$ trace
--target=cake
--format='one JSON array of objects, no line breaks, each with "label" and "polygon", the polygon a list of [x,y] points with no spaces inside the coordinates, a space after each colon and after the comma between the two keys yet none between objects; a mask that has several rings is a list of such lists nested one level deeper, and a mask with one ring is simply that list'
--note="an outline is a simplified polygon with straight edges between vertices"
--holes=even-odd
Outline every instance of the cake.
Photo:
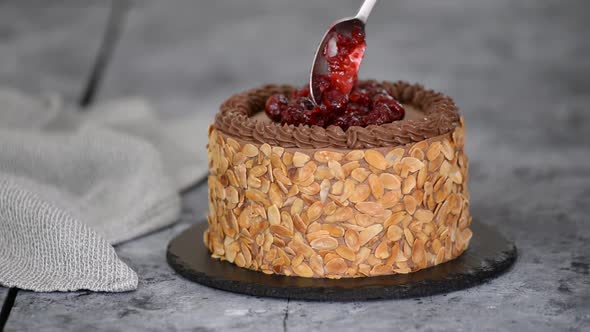
[{"label": "cake", "polygon": [[265,273],[312,278],[368,277],[413,272],[444,263],[461,255],[467,248],[472,235],[470,225],[467,158],[464,151],[464,123],[453,100],[443,94],[404,82],[386,82],[364,81],[358,83],[382,88],[403,106],[403,119],[384,123],[345,126],[331,125],[288,124],[273,121],[264,111],[268,101],[276,95],[297,95],[295,87],[283,85],[267,85],[234,95],[223,103],[209,132],[208,156],[210,173],[208,178],[209,198],[208,228],[203,239],[213,258],[227,261],[240,267]]}]

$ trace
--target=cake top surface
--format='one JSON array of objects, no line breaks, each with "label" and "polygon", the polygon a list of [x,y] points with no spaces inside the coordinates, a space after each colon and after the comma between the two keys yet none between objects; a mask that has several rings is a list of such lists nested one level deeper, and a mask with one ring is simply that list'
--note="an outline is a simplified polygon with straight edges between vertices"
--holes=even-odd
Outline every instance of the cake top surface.
[{"label": "cake top surface", "polygon": [[326,128],[318,126],[282,124],[266,120],[260,113],[264,114],[265,103],[270,96],[277,94],[291,94],[296,88],[286,85],[267,85],[233,95],[222,104],[215,120],[215,127],[227,135],[255,143],[265,143],[286,148],[319,148],[352,149],[389,147],[414,143],[450,132],[459,125],[459,114],[458,109],[452,99],[440,93],[425,89],[420,85],[413,85],[399,81],[394,83],[390,82],[377,82],[406,108],[406,117],[402,120],[376,125],[369,125],[365,127],[352,126],[344,130],[339,126],[330,125]]},{"label": "cake top surface", "polygon": [[266,100],[265,112],[271,120],[282,124],[318,126],[326,128],[332,125],[340,127],[345,131],[351,126],[365,127],[371,125],[379,125],[403,119],[405,115],[405,109],[382,85],[374,81],[363,81],[355,83],[351,90],[346,94],[334,89],[330,90],[330,83],[326,85],[327,90],[323,91],[323,96],[319,104],[314,103],[310,95],[309,86],[294,90],[291,95],[277,94],[271,96]]}]

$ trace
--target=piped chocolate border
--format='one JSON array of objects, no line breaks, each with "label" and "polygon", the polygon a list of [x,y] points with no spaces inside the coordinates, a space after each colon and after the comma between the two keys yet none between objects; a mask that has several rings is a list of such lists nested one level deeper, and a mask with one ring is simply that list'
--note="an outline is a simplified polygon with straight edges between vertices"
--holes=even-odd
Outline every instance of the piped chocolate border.
[{"label": "piped chocolate border", "polygon": [[[423,110],[426,118],[418,120],[404,120],[381,125],[373,125],[365,127],[351,127],[345,131],[336,126],[323,127],[302,125],[283,125],[272,122],[262,122],[251,118],[254,114],[263,110],[266,101],[271,95],[279,93],[289,94],[296,88],[288,85],[267,85],[233,95],[222,104],[215,120],[215,128],[228,135],[253,143],[265,143],[286,148],[342,148],[355,149],[385,147],[392,147],[414,143],[451,132],[459,125],[459,111],[453,100],[449,97],[441,93],[426,89],[422,85],[408,83],[403,81],[391,82],[377,82],[400,102]],[[368,83],[373,81],[363,81]]]}]

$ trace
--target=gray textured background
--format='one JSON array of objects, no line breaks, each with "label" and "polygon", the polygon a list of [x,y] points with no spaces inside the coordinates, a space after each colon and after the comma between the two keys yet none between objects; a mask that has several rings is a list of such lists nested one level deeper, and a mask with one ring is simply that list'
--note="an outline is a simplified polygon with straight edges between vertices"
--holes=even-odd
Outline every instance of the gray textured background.
[{"label": "gray textured background", "polygon": [[[179,225],[116,248],[120,256],[141,275],[138,291],[124,294],[67,293],[50,295],[20,291],[6,330],[232,330],[349,330],[362,327],[374,330],[590,330],[590,221],[590,3],[586,0],[381,0],[367,27],[368,49],[361,73],[362,77],[419,82],[453,96],[468,121],[467,147],[471,162],[472,213],[477,220],[494,226],[516,242],[521,254],[515,267],[507,274],[487,284],[464,291],[414,300],[357,303],[314,303],[254,298],[214,290],[180,279],[164,262],[167,241],[206,214],[205,187],[185,195],[185,209]],[[324,0],[144,1],[134,1],[120,44],[108,70],[99,100],[131,95],[145,95],[159,106],[163,116],[181,116],[193,111],[203,115],[203,132],[223,98],[234,92],[268,82],[304,83],[317,40],[331,20],[354,13],[360,0]],[[79,94],[98,47],[108,12],[108,1],[66,1],[0,0],[0,83],[32,91],[57,90],[73,101]],[[195,153],[204,153],[205,135],[203,141],[195,142]]]}]

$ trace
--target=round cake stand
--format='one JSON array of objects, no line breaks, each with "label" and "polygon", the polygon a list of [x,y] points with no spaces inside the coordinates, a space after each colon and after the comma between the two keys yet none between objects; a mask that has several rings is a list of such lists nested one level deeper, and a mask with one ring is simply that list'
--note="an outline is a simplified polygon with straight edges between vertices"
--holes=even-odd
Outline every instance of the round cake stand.
[{"label": "round cake stand", "polygon": [[377,277],[330,279],[320,279],[275,275],[270,275],[242,268],[227,262],[211,258],[208,250],[203,243],[202,236],[207,226],[206,222],[199,223],[184,231],[169,243],[167,251],[167,261],[173,269],[185,278],[207,286],[227,291],[262,297],[287,298],[299,300],[324,301],[356,301],[386,299],[397,299],[427,296],[461,290],[481,284],[500,275],[509,269],[516,262],[517,252],[515,244],[507,240],[491,227],[474,221],[471,227],[473,234],[468,250],[458,258],[446,263],[412,273]]}]

